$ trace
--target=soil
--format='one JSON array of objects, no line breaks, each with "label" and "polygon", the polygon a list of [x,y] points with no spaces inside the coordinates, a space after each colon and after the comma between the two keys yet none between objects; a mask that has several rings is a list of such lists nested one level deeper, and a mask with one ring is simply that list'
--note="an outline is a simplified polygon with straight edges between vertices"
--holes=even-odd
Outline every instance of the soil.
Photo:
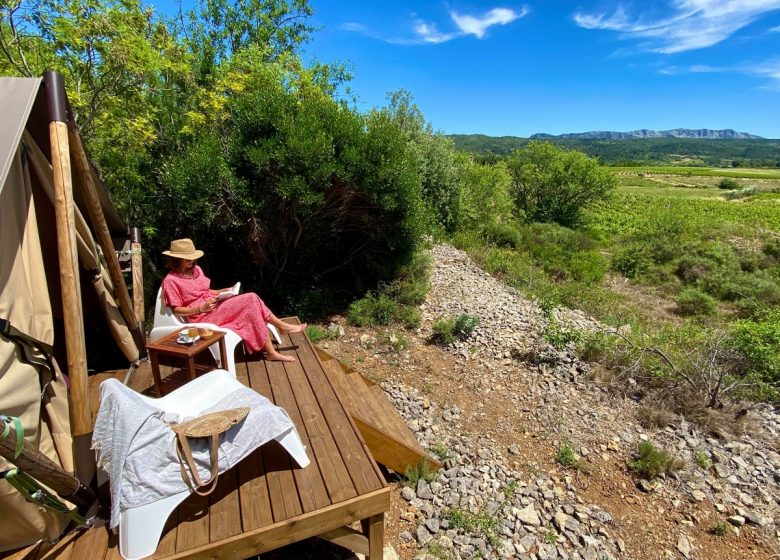
[{"label": "soil", "polygon": [[[626,543],[623,557],[639,560],[682,557],[677,551],[677,536],[680,525],[685,525],[697,558],[717,560],[736,559],[766,559],[777,557],[769,536],[752,527],[741,527],[739,535],[715,536],[709,532],[722,517],[710,502],[670,501],[658,495],[641,492],[623,457],[609,452],[607,442],[585,458],[584,468],[577,472],[564,471],[555,461],[558,442],[553,439],[548,426],[540,425],[532,413],[541,404],[528,399],[527,384],[531,372],[518,362],[510,374],[493,383],[484,382],[490,375],[477,363],[452,354],[412,333],[404,332],[409,348],[400,352],[377,352],[362,345],[359,338],[365,334],[379,338],[383,334],[375,329],[348,327],[344,318],[334,317],[334,321],[346,326],[347,336],[319,343],[323,348],[368,377],[377,381],[388,379],[413,387],[442,407],[456,405],[461,409],[461,423],[464,432],[486,436],[504,450],[513,445],[520,449],[520,454],[503,454],[507,464],[531,477],[537,472],[545,472],[554,478],[573,477],[583,501],[600,506],[616,519],[608,535]],[[404,531],[415,532],[414,515],[409,513],[407,504],[400,496],[400,484],[393,482],[392,508],[385,519],[386,542],[394,548],[402,560],[409,560],[420,552],[415,542],[403,543],[399,536]]]}]

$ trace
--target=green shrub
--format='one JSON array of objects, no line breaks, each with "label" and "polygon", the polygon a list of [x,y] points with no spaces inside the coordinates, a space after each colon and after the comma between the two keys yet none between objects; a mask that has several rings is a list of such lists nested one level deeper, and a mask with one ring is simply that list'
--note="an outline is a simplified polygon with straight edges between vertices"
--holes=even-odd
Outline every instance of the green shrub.
[{"label": "green shrub", "polygon": [[763,252],[768,256],[773,258],[778,261],[780,261],[780,237],[774,237],[765,241],[763,247]]},{"label": "green shrub", "polygon": [[457,336],[462,339],[466,339],[475,329],[478,325],[480,321],[480,317],[466,314],[461,314],[455,319],[454,331]]},{"label": "green shrub", "polygon": [[736,179],[725,177],[718,182],[718,187],[721,189],[727,189],[731,190],[738,189],[740,185]]},{"label": "green shrub", "polygon": [[479,323],[479,317],[462,314],[456,317],[448,317],[439,319],[432,324],[433,332],[432,341],[443,344],[449,344],[457,340],[465,340],[473,331]]},{"label": "green shrub", "polygon": [[419,327],[421,323],[421,313],[416,307],[408,306],[400,306],[397,310],[396,315],[396,319],[404,325],[404,327],[411,330]]},{"label": "green shrub", "polygon": [[562,327],[558,322],[559,321],[553,319],[549,321],[543,332],[543,337],[547,343],[548,343],[558,350],[562,350],[571,343],[577,343],[580,339],[581,335],[580,331]]},{"label": "green shrub", "polygon": [[643,273],[652,265],[653,261],[648,251],[645,247],[638,245],[632,245],[617,252],[613,257],[611,263],[611,269],[617,272],[628,278],[634,278]]},{"label": "green shrub", "polygon": [[324,340],[332,339],[332,335],[330,331],[317,325],[308,325],[306,329],[306,333],[311,342],[315,344]]},{"label": "green shrub", "polygon": [[385,294],[369,294],[363,298],[352,303],[348,310],[348,319],[356,326],[361,327],[375,325],[388,325],[394,317],[398,309],[399,305]]},{"label": "green shrub", "polygon": [[680,292],[676,300],[678,311],[681,315],[688,316],[713,315],[717,310],[717,305],[715,300],[709,295],[694,287],[687,287]]},{"label": "green shrub", "polygon": [[594,251],[586,251],[579,253],[575,253],[571,255],[567,268],[572,278],[576,281],[592,284],[600,283],[603,279],[608,266],[607,260],[600,254]]},{"label": "green shrub", "polygon": [[489,242],[499,247],[503,247],[519,249],[523,244],[523,238],[516,224],[492,223],[486,226],[483,231],[484,238]]},{"label": "green shrub", "polygon": [[637,457],[629,462],[629,466],[643,478],[649,480],[653,480],[663,474],[677,470],[681,467],[679,461],[669,456],[664,450],[656,448],[650,441],[640,441],[638,445],[638,450]]},{"label": "green shrub", "polygon": [[755,195],[758,191],[756,187],[751,186],[743,189],[735,190],[729,192],[725,195],[728,200],[734,200],[746,198]]},{"label": "green shrub", "polygon": [[711,462],[708,456],[704,451],[700,449],[696,449],[694,452],[694,459],[697,465],[701,468],[705,470],[709,468],[711,464]]},{"label": "green shrub", "polygon": [[573,447],[570,442],[565,441],[560,443],[555,459],[558,464],[567,469],[579,469],[579,461]]},{"label": "green shrub", "polygon": [[417,464],[410,466],[406,469],[402,483],[405,486],[416,487],[419,480],[422,479],[429,483],[434,481],[438,476],[436,472],[431,470],[426,459],[421,459]]},{"label": "green shrub", "polygon": [[753,320],[742,319],[734,322],[731,329],[731,339],[736,348],[747,358],[750,371],[759,376],[764,382],[772,384],[780,384],[780,309],[775,308],[764,311]]}]

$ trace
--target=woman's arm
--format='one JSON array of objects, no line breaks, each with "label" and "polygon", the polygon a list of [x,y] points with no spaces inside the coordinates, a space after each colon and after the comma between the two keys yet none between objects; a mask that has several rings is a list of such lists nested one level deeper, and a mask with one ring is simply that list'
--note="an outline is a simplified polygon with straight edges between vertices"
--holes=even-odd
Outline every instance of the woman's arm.
[{"label": "woman's arm", "polygon": [[180,307],[174,307],[172,312],[176,315],[183,316],[188,316],[207,312],[213,310],[216,304],[215,300],[213,298],[203,302],[199,303],[196,307],[195,305],[188,307],[184,306]]}]

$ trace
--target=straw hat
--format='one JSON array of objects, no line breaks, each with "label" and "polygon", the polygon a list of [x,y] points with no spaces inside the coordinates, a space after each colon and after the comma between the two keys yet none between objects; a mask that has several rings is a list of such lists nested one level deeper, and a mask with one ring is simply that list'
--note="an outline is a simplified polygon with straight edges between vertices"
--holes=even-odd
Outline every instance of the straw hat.
[{"label": "straw hat", "polygon": [[169,250],[163,251],[163,255],[176,258],[190,260],[195,260],[201,258],[205,253],[201,250],[197,250],[192,240],[188,238],[178,239],[171,242]]}]

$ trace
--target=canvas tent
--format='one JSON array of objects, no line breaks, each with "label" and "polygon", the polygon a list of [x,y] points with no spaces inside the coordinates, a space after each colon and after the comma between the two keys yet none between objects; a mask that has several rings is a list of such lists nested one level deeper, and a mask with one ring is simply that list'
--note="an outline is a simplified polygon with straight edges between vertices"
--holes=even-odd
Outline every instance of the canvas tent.
[{"label": "canvas tent", "polygon": [[[91,429],[91,415],[87,393],[87,351],[91,342],[105,345],[99,337],[114,341],[127,367],[139,360],[143,353],[144,341],[139,318],[128,304],[130,298],[118,265],[114,247],[127,237],[128,229],[112,205],[107,192],[85,153],[77,130],[70,119],[60,75],[48,72],[44,78],[0,78],[0,209],[0,328],[0,378],[0,415],[20,417],[26,442],[88,485],[94,472],[94,459],[88,445]],[[0,551],[21,547],[43,539],[56,539],[64,528],[65,520],[28,503],[4,480],[0,480]],[[55,373],[37,364],[42,357],[39,349],[51,345]],[[0,472],[10,467],[9,462],[0,457]],[[28,337],[41,345],[23,343]]]}]

